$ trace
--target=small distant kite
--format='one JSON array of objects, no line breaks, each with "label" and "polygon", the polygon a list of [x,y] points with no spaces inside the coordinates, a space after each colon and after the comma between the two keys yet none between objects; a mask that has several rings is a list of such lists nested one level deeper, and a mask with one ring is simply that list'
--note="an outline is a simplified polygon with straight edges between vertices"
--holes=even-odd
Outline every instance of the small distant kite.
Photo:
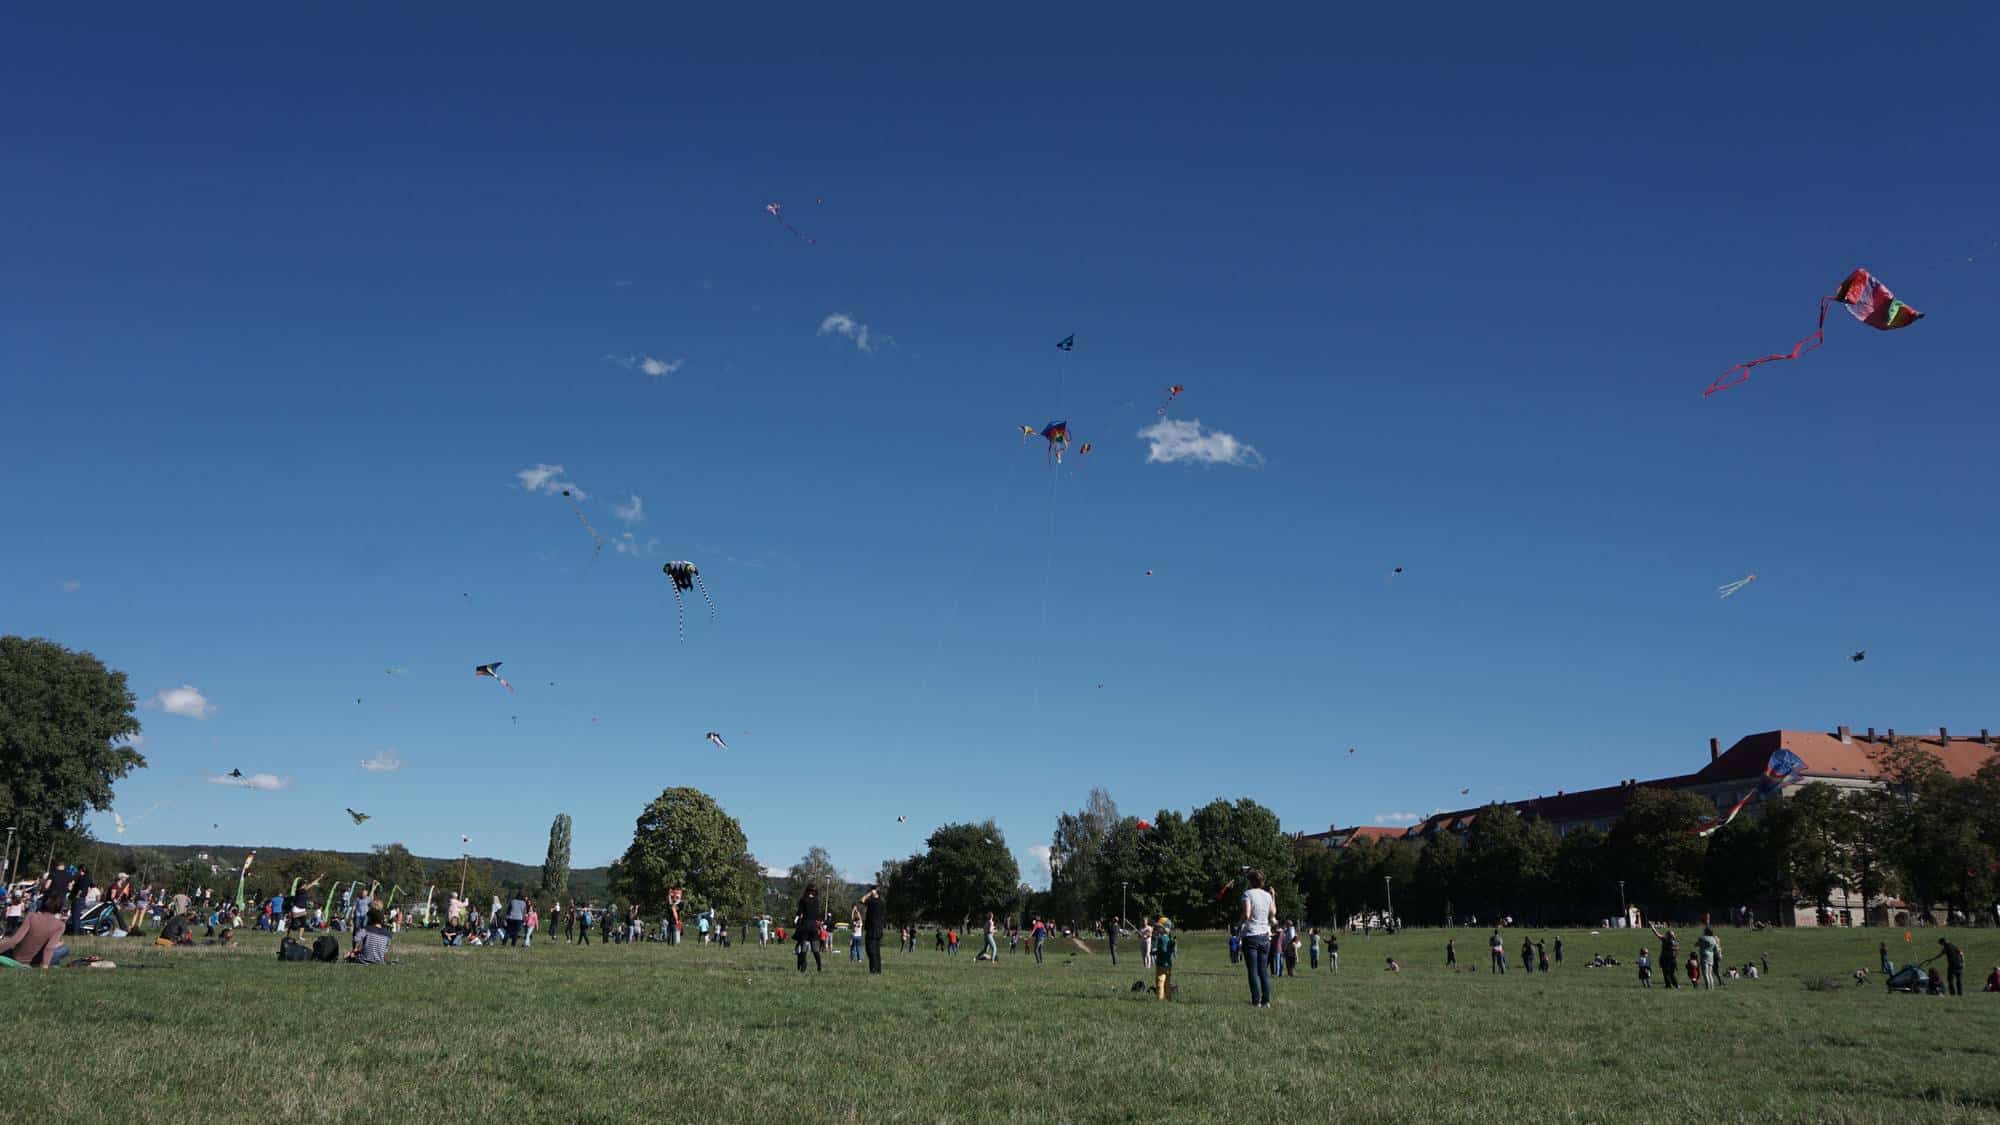
[{"label": "small distant kite", "polygon": [[722,735],[718,732],[714,731],[708,731],[705,736],[707,740],[721,749],[727,750],[728,746]]},{"label": "small distant kite", "polygon": [[1038,434],[1048,442],[1048,456],[1053,463],[1059,465],[1070,441],[1070,435],[1067,422],[1058,420],[1049,422]]},{"label": "small distant kite", "polygon": [[906,823],[907,819],[907,815],[900,815],[896,818],[898,824]]},{"label": "small distant kite", "polygon": [[1149,577],[1154,575],[1154,573],[1151,569],[1147,569],[1144,574]]},{"label": "small distant kite", "polygon": [[1173,402],[1184,390],[1184,386],[1176,384],[1167,388],[1166,397],[1156,411],[1157,415],[1162,417],[1166,416]]},{"label": "small distant kite", "polygon": [[392,666],[385,669],[385,674],[392,677],[401,677],[405,674],[405,670],[399,666]]},{"label": "small distant kite", "polygon": [[1136,820],[1136,828],[1141,831],[1146,831],[1151,830],[1154,826],[1150,821],[1143,819]]},{"label": "small distant kite", "polygon": [[1721,599],[1727,599],[1756,580],[1757,575],[1753,573],[1741,579],[1724,584],[1718,587],[1718,594]]},{"label": "small distant kite", "polygon": [[1461,795],[1469,795],[1469,788],[1463,788],[1459,791]]},{"label": "small distant kite", "polygon": [[776,201],[766,204],[765,210],[783,227],[797,238],[810,245],[816,245],[816,240],[805,235],[785,219],[782,213],[782,205]]},{"label": "small distant kite", "polygon": [[1093,446],[1091,442],[1083,442],[1079,447],[1078,452],[1080,456],[1085,456],[1091,453]]},{"label": "small distant kite", "polygon": [[698,567],[690,561],[678,560],[663,564],[663,573],[670,578],[671,586],[676,601],[680,640],[685,641],[685,614],[682,593],[699,588],[710,610],[712,623],[716,617],[716,607],[701,578]]},{"label": "small distant kite", "polygon": [[511,693],[515,691],[511,684],[496,671],[504,662],[492,662],[492,663],[475,666],[475,677],[484,677],[493,678]]},{"label": "small distant kite", "polygon": [[1350,746],[1347,751],[1350,756],[1356,753],[1356,747]]},{"label": "small distant kite", "polygon": [[1866,657],[1866,650],[1857,650],[1849,658],[1851,662],[1858,663],[1865,661]]},{"label": "small distant kite", "polygon": [[1072,333],[1064,338],[1055,345],[1058,350],[1066,352],[1072,351],[1075,345],[1075,335]]},{"label": "small distant kite", "polygon": [[241,779],[244,775],[240,769],[232,769],[227,776],[233,779]]},{"label": "small distant kite", "polygon": [[1029,425],[1023,425],[1019,427],[1022,437],[1022,443],[1025,447],[1027,440],[1037,435],[1035,428]]},{"label": "small distant kite", "polygon": [[1821,298],[1818,324],[1814,333],[1798,341],[1789,353],[1775,353],[1734,365],[1717,378],[1703,393],[1705,397],[1719,391],[1748,381],[1750,368],[1769,362],[1795,360],[1803,354],[1817,349],[1823,342],[1824,322],[1830,303],[1844,304],[1856,320],[1876,329],[1886,331],[1905,327],[1922,318],[1923,314],[1894,297],[1893,293],[1864,269],[1857,268],[1840,285],[1834,294]]},{"label": "small distant kite", "polygon": [[1217,893],[1213,901],[1220,902],[1234,886],[1235,880],[1232,879],[1226,882]]},{"label": "small distant kite", "polygon": [[360,812],[349,807],[345,809],[346,813],[352,818],[354,824],[358,826],[370,818],[370,814]]},{"label": "small distant kite", "polygon": [[1389,575],[1385,577],[1385,583],[1392,582],[1398,576],[1404,573],[1404,568],[1401,565],[1393,567]]},{"label": "small distant kite", "polygon": [[590,523],[577,503],[570,489],[562,489],[560,493],[593,541],[594,547],[592,561],[596,561],[600,555],[606,540]]},{"label": "small distant kite", "polygon": [[122,835],[126,832],[126,825],[121,815],[113,810],[112,816],[117,834]]}]

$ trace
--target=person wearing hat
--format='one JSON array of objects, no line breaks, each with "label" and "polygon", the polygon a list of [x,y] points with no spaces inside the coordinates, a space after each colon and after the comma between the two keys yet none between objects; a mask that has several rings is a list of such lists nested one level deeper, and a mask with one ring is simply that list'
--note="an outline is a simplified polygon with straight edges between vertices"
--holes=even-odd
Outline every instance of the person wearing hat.
[{"label": "person wearing hat", "polygon": [[1151,947],[1151,959],[1154,981],[1154,990],[1160,1000],[1170,1000],[1172,991],[1171,977],[1176,949],[1176,941],[1167,918],[1163,916],[1158,919],[1154,929]]}]

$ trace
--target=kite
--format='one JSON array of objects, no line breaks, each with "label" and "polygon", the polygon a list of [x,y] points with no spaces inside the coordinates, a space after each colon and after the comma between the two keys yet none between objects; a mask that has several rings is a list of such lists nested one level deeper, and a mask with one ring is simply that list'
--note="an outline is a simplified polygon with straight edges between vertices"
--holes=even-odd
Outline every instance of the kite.
[{"label": "kite", "polygon": [[1403,566],[1395,566],[1390,573],[1385,579],[1385,582],[1393,582],[1395,577],[1401,575],[1404,571]]},{"label": "kite", "polygon": [[359,812],[350,807],[345,809],[346,813],[352,818],[354,824],[358,826],[370,818],[370,814]]},{"label": "kite", "polygon": [[669,562],[663,565],[663,573],[669,577],[676,602],[680,636],[681,640],[685,641],[685,620],[684,603],[681,596],[683,592],[699,588],[710,610],[712,623],[716,616],[715,605],[706,588],[697,566],[689,561],[682,560]]},{"label": "kite", "polygon": [[385,674],[392,677],[401,677],[405,674],[405,670],[399,666],[392,666],[385,669]]},{"label": "kite", "polygon": [[122,817],[115,810],[112,814],[117,834],[122,835],[126,832],[126,824]]},{"label": "kite", "polygon": [[1087,455],[1092,451],[1093,445],[1089,442],[1083,442],[1080,446],[1078,451],[1080,456]]},{"label": "kite", "polygon": [[239,779],[244,776],[240,769],[232,769],[227,776],[234,779]]},{"label": "kite", "polygon": [[1216,902],[1221,902],[1224,897],[1231,889],[1234,885],[1235,880],[1232,879],[1226,882],[1217,893],[1214,900]]},{"label": "kite", "polygon": [[771,202],[766,205],[765,210],[770,214],[788,231],[802,241],[809,245],[816,245],[816,240],[805,235],[785,219],[782,213],[781,203]]},{"label": "kite", "polygon": [[1469,788],[1462,788],[1460,791],[1461,795],[1469,795]]},{"label": "kite", "polygon": [[1055,345],[1058,350],[1068,352],[1073,350],[1075,343],[1075,335],[1072,333],[1060,341]]},{"label": "kite", "polygon": [[1019,427],[1022,437],[1022,444],[1025,446],[1027,440],[1032,437],[1036,436],[1036,430],[1031,426],[1027,425],[1023,425]]},{"label": "kite", "polygon": [[494,678],[512,694],[515,690],[511,684],[496,671],[503,662],[495,662],[475,666],[475,677],[485,677]]},{"label": "kite", "polygon": [[1149,820],[1141,819],[1136,822],[1136,829],[1143,831],[1151,830],[1154,826]]},{"label": "kite", "polygon": [[1039,435],[1048,442],[1048,453],[1054,464],[1061,464],[1063,452],[1067,449],[1070,439],[1069,429],[1066,421],[1052,421],[1041,430]]},{"label": "kite", "polygon": [[906,823],[907,819],[906,815],[899,815],[897,818],[897,824]]},{"label": "kite", "polygon": [[597,560],[606,541],[602,535],[591,525],[573,496],[571,489],[562,489],[561,494],[586,531],[591,536],[594,546],[592,561]]},{"label": "kite", "polygon": [[1720,598],[1727,599],[1748,585],[1756,580],[1757,576],[1753,573],[1743,578],[1717,587]]},{"label": "kite", "polygon": [[1184,390],[1184,386],[1176,384],[1167,388],[1166,397],[1156,411],[1157,415],[1162,417],[1166,416],[1172,403]]},{"label": "kite", "polygon": [[1717,377],[1703,393],[1704,397],[1719,391],[1748,381],[1750,368],[1769,362],[1795,360],[1803,354],[1817,349],[1823,342],[1824,322],[1830,303],[1844,304],[1857,321],[1879,330],[1886,331],[1905,327],[1922,318],[1923,314],[1894,297],[1893,293],[1865,269],[1856,268],[1839,286],[1834,294],[1821,298],[1818,324],[1814,333],[1798,341],[1789,353],[1775,353],[1736,364]]},{"label": "kite", "polygon": [[727,744],[723,737],[717,731],[708,731],[705,736],[707,740],[721,749],[728,750]]},{"label": "kite", "polygon": [[1865,661],[1866,657],[1866,650],[1858,650],[1850,656],[1851,662],[1859,663]]},{"label": "kite", "polygon": [[1805,768],[1805,763],[1789,749],[1781,748],[1771,754],[1756,787],[1748,792],[1731,806],[1725,815],[1719,818],[1703,818],[1691,832],[1705,838],[1732,821],[1742,809],[1754,800],[1768,800],[1799,779]]}]

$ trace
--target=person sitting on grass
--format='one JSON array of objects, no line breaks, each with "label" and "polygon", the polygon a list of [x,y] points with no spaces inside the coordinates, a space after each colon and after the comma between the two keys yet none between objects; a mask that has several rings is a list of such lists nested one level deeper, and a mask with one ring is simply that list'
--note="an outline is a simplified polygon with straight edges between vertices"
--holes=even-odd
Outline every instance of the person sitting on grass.
[{"label": "person sitting on grass", "polygon": [[169,947],[192,944],[193,940],[185,914],[173,914],[163,925],[153,944],[160,947]]},{"label": "person sitting on grass", "polygon": [[[61,895],[45,894],[38,910],[28,915],[11,935],[0,941],[0,966],[12,968],[49,968],[61,963],[69,949],[61,940],[66,929]],[[18,954],[17,958],[7,954]]]},{"label": "person sitting on grass", "polygon": [[1387,957],[1385,971],[1398,974],[1401,970],[1399,963],[1392,957]]},{"label": "person sitting on grass", "polygon": [[2000,965],[1996,965],[1986,980],[1983,991],[1989,993],[2000,993]]},{"label": "person sitting on grass", "polygon": [[236,945],[233,927],[224,927],[217,937],[205,939],[200,943],[204,946],[232,947]]},{"label": "person sitting on grass", "polygon": [[365,925],[355,936],[354,943],[347,958],[350,963],[379,965],[386,963],[392,936],[385,923],[385,917],[379,905],[371,905],[368,910]]}]

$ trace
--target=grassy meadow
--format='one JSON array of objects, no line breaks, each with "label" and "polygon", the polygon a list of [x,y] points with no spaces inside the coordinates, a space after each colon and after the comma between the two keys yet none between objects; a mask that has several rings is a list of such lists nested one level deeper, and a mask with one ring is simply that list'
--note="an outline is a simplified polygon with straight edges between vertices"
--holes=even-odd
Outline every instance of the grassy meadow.
[{"label": "grassy meadow", "polygon": [[[1552,974],[1489,976],[1481,930],[1457,930],[1460,972],[1443,968],[1444,930],[1342,941],[1342,968],[1279,982],[1273,1009],[1256,1011],[1219,935],[1185,938],[1175,1004],[1129,990],[1142,973],[1136,957],[1051,950],[1045,964],[1005,953],[997,966],[931,951],[885,951],[886,974],[871,979],[839,943],[823,973],[796,974],[789,947],[616,946],[444,949],[425,933],[399,936],[388,967],[278,963],[266,934],[233,949],[157,950],[116,941],[72,940],[75,951],[113,957],[120,969],[0,973],[0,1081],[12,1121],[318,1120],[446,1121],[1328,1121],[2000,1121],[2000,997],[1975,991],[2000,954],[2000,933],[1963,932],[1971,991],[1963,1000],[1887,995],[1876,972],[1863,987],[1849,981],[1886,936],[1898,962],[1934,951],[1936,930],[1909,945],[1885,931],[1722,932],[1731,962],[1768,952],[1773,975],[1708,992],[1640,990],[1630,963],[1640,935],[1564,933],[1568,963]],[[1594,950],[1627,963],[1616,970],[1580,967]],[[1807,989],[1805,979],[1831,976],[1837,988]],[[1392,953],[1406,971],[1382,970]]]}]

